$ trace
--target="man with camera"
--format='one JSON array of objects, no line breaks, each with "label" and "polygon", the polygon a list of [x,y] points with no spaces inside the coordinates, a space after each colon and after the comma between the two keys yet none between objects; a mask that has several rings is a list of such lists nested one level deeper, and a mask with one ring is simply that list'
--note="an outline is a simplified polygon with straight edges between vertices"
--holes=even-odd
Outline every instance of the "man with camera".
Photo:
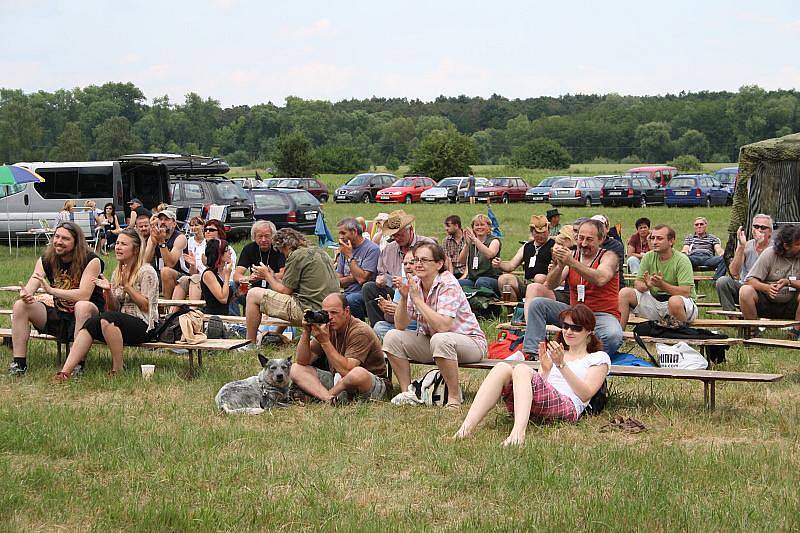
[{"label": "man with camera", "polygon": [[[335,403],[343,398],[346,392],[349,399],[368,400],[383,400],[391,388],[380,340],[368,325],[352,316],[344,294],[330,294],[322,301],[322,311],[307,311],[304,315],[303,330],[296,352],[296,358],[289,374],[294,384],[308,394],[324,402]],[[341,379],[334,379],[338,373]]]}]

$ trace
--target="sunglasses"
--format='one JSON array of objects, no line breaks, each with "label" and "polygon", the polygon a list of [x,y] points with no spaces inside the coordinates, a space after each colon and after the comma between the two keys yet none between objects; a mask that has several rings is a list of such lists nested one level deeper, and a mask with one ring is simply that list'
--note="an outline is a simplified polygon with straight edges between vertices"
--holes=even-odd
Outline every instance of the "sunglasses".
[{"label": "sunglasses", "polygon": [[694,226],[704,226],[707,224],[703,223],[695,223]]},{"label": "sunglasses", "polygon": [[770,226],[755,224],[753,224],[751,228],[756,229],[764,231],[771,229]]},{"label": "sunglasses", "polygon": [[562,329],[572,331],[578,333],[584,331],[584,326],[565,322],[563,322],[562,325]]},{"label": "sunglasses", "polygon": [[204,232],[217,232],[219,231],[218,228],[214,227],[206,227],[204,230]]}]

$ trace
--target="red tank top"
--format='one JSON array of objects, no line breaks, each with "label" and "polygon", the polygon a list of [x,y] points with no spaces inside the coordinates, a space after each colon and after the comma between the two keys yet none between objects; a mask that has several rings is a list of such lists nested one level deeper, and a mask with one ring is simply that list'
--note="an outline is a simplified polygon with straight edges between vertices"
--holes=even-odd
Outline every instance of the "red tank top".
[{"label": "red tank top", "polygon": [[[619,307],[619,277],[615,274],[610,281],[603,286],[598,286],[588,282],[576,271],[570,267],[567,279],[570,291],[570,304],[574,305],[578,303],[577,290],[577,286],[581,284],[585,285],[585,298],[583,303],[589,307],[593,312],[602,312],[612,314],[618,319],[620,318]],[[590,268],[597,269],[601,259],[607,250],[600,249],[590,265]],[[577,249],[572,257],[580,261],[580,249]]]}]

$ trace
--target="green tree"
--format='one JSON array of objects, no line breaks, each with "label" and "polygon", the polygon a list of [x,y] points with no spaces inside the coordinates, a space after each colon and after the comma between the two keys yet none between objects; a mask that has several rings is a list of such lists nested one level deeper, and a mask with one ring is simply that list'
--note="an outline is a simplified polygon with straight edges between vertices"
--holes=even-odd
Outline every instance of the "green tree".
[{"label": "green tree", "polygon": [[275,159],[275,163],[278,171],[278,175],[288,177],[308,177],[313,175],[319,169],[319,163],[314,154],[310,142],[302,132],[297,131],[280,137],[277,144],[277,153]]},{"label": "green tree", "polygon": [[115,159],[124,154],[128,154],[138,150],[140,144],[138,139],[132,134],[129,121],[125,117],[118,116],[106,120],[94,129],[94,133],[95,139],[93,152],[94,158],[98,160],[104,160]]},{"label": "green tree", "polygon": [[314,153],[319,162],[319,170],[324,172],[339,173],[353,173],[358,171],[362,171],[369,168],[369,163],[366,157],[357,149],[351,146],[333,145],[326,145],[316,149]]},{"label": "green tree", "polygon": [[50,159],[57,161],[85,161],[88,157],[88,151],[84,143],[80,127],[76,122],[68,122],[65,126],[62,132],[57,139],[57,145],[50,155]]},{"label": "green tree", "polygon": [[531,168],[538,168],[559,169],[568,167],[571,162],[571,157],[568,151],[561,146],[558,142],[550,139],[540,138],[528,141],[523,145],[516,148],[512,151],[512,161],[515,166]]},{"label": "green tree", "polygon": [[668,163],[668,164],[677,168],[681,172],[688,172],[701,171],[703,170],[703,166],[700,160],[693,155],[680,155]]},{"label": "green tree", "polygon": [[470,170],[470,165],[478,162],[477,148],[473,139],[454,130],[435,130],[423,139],[412,153],[409,163],[412,171],[421,173],[437,180],[449,176],[455,176],[466,175]]},{"label": "green tree", "polygon": [[40,159],[41,143],[44,134],[39,115],[31,105],[28,97],[21,91],[0,89],[0,162],[11,162]]},{"label": "green tree", "polygon": [[688,129],[675,143],[676,153],[692,155],[703,161],[707,159],[710,151],[710,146],[706,135],[694,129]]},{"label": "green tree", "polygon": [[671,143],[670,125],[665,122],[650,122],[636,127],[635,139],[640,151],[639,152],[649,162],[655,163],[662,162],[669,158],[672,152]]}]

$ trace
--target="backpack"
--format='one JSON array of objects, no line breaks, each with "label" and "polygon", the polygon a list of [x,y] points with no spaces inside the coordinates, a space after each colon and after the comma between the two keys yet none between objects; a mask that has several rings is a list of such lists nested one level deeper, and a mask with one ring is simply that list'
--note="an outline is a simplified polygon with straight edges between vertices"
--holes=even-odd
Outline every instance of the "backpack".
[{"label": "backpack", "polygon": [[159,321],[149,333],[149,338],[150,342],[160,342],[173,344],[182,339],[182,332],[179,320],[180,316],[189,312],[190,308],[184,305],[174,312],[168,315],[163,319]]},{"label": "backpack", "polygon": [[[633,330],[634,338],[637,343],[657,366],[661,366],[659,359],[653,356],[649,351],[640,337],[653,337],[660,338],[693,340],[704,339],[728,339],[727,335],[715,333],[706,329],[690,327],[684,324],[678,323],[673,320],[672,323],[661,321],[654,321],[650,320],[636,325]],[[725,361],[725,352],[729,346],[707,346],[707,353],[710,360],[715,363],[719,363]]]},{"label": "backpack", "polygon": [[520,336],[502,330],[498,335],[497,341],[491,343],[488,347],[488,359],[505,359],[521,348],[521,346],[524,341],[524,335]]},{"label": "backpack", "polygon": [[449,396],[449,391],[439,370],[434,370],[429,371],[420,378],[411,382],[409,390],[414,392],[420,402],[426,405],[433,405],[440,406],[446,404]]},{"label": "backpack", "polygon": [[482,287],[463,287],[463,290],[472,311],[476,316],[485,316],[491,314],[490,306],[497,298],[496,294],[490,289]]}]

